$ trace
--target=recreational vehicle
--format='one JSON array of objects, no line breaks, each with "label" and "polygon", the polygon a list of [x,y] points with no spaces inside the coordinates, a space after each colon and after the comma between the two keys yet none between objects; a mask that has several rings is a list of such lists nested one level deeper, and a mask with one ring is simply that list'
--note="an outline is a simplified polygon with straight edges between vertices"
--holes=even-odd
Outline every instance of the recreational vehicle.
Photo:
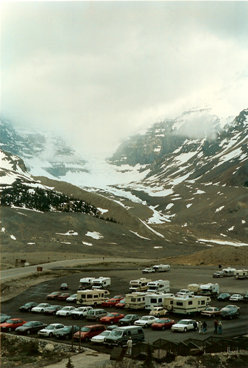
[{"label": "recreational vehicle", "polygon": [[201,284],[198,293],[199,295],[216,296],[219,294],[219,285],[218,283],[212,284],[214,283],[209,283],[205,284]]},{"label": "recreational vehicle", "polygon": [[145,309],[150,310],[151,310],[155,307],[164,307],[164,300],[169,298],[174,297],[174,294],[167,293],[165,294],[149,294],[145,295]]},{"label": "recreational vehicle", "polygon": [[108,288],[111,284],[111,278],[109,277],[101,277],[93,279],[92,284],[92,289],[103,289]]},{"label": "recreational vehicle", "polygon": [[222,269],[223,275],[223,277],[228,277],[235,276],[235,273],[236,269],[231,267],[227,267],[227,268]]},{"label": "recreational vehicle", "polygon": [[108,299],[109,295],[110,294],[108,290],[78,290],[77,293],[77,304],[83,305],[87,305],[94,306],[101,305],[102,302]]},{"label": "recreational vehicle", "polygon": [[125,308],[132,309],[144,309],[145,305],[145,297],[146,293],[138,292],[134,292],[125,295]]},{"label": "recreational vehicle", "polygon": [[131,280],[129,284],[129,290],[132,292],[139,292],[146,291],[148,288],[148,283],[151,282],[151,279],[141,278],[136,280]]},{"label": "recreational vehicle", "polygon": [[236,270],[235,273],[235,278],[238,279],[244,279],[248,278],[248,269],[239,269],[241,270]]},{"label": "recreational vehicle", "polygon": [[162,292],[169,292],[170,290],[170,281],[166,280],[155,280],[157,281],[152,281],[147,283],[148,288],[147,292],[153,292],[151,293]]},{"label": "recreational vehicle", "polygon": [[160,265],[155,265],[154,264],[153,269],[155,269],[156,272],[166,272],[170,270],[170,265],[166,264],[158,264]]},{"label": "recreational vehicle", "polygon": [[93,277],[84,277],[86,278],[81,278],[80,280],[79,289],[87,289],[91,287],[92,285],[92,283],[94,279]]},{"label": "recreational vehicle", "polygon": [[205,309],[207,305],[211,302],[211,298],[206,296],[186,296],[184,297],[175,297],[173,300],[173,313],[188,315],[192,314],[193,313],[200,312]]}]

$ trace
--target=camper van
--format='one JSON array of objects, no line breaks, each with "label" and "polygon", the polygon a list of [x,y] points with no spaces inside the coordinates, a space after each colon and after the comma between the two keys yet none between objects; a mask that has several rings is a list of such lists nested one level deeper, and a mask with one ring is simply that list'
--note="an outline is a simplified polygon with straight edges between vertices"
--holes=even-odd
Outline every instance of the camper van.
[{"label": "camper van", "polygon": [[235,273],[236,269],[231,267],[226,267],[228,268],[224,268],[222,269],[223,275],[223,277],[230,277],[235,276]]},{"label": "camper van", "polygon": [[81,289],[82,290],[91,288],[92,284],[92,283],[94,279],[93,277],[84,277],[86,278],[82,278],[80,279],[79,290]]},{"label": "camper van", "polygon": [[158,264],[160,265],[155,265],[154,264],[153,269],[155,269],[156,272],[166,272],[170,270],[170,265],[166,264]]},{"label": "camper van", "polygon": [[192,314],[193,313],[200,312],[205,309],[207,305],[211,302],[211,298],[206,296],[186,296],[184,297],[175,297],[173,300],[173,313],[188,315]]},{"label": "camper van", "polygon": [[125,295],[125,308],[132,309],[144,309],[145,307],[145,297],[146,293],[138,292],[134,292]]},{"label": "camper van", "polygon": [[248,269],[239,269],[241,270],[236,270],[235,273],[235,278],[238,279],[244,279],[248,278]]},{"label": "camper van", "polygon": [[164,307],[164,300],[169,298],[174,297],[174,294],[167,293],[165,294],[149,294],[145,295],[145,309],[150,310],[154,309],[154,307]]},{"label": "camper van", "polygon": [[129,284],[129,290],[132,292],[139,292],[146,291],[148,288],[148,283],[152,281],[153,280],[145,278],[141,278],[136,280],[131,280]]},{"label": "camper van", "polygon": [[104,289],[108,288],[111,284],[111,278],[109,277],[101,277],[93,279],[92,284],[92,289]]},{"label": "camper van", "polygon": [[199,289],[198,294],[201,295],[206,296],[204,295],[211,296],[217,296],[219,293],[219,285],[218,283],[212,284],[214,283],[209,283],[205,284],[201,284]]},{"label": "camper van", "polygon": [[108,290],[78,290],[77,293],[77,304],[83,305],[87,305],[94,306],[101,305],[102,302],[108,299],[109,295],[110,294]]},{"label": "camper van", "polygon": [[158,280],[154,281],[148,282],[147,286],[148,286],[147,292],[155,293],[158,292],[169,292],[170,290],[170,281],[166,280]]}]

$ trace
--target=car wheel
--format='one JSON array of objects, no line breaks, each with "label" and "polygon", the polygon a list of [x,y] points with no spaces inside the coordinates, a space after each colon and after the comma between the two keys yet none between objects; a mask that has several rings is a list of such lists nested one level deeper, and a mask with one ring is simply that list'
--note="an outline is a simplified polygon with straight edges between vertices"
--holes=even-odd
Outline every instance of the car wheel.
[{"label": "car wheel", "polygon": [[12,330],[9,326],[8,331],[9,332],[13,331]]},{"label": "car wheel", "polygon": [[113,321],[110,321],[111,326],[113,323]]},{"label": "car wheel", "polygon": [[54,335],[51,333],[49,333],[49,337],[52,337]]},{"label": "car wheel", "polygon": [[27,330],[27,335],[30,335],[31,331],[29,330]]},{"label": "car wheel", "polygon": [[164,327],[163,325],[162,330],[165,330],[165,326]]},{"label": "car wheel", "polygon": [[187,332],[187,328],[185,326],[184,331],[185,332]]},{"label": "car wheel", "polygon": [[87,336],[84,340],[86,341],[84,342],[88,342],[89,340],[89,338]]}]

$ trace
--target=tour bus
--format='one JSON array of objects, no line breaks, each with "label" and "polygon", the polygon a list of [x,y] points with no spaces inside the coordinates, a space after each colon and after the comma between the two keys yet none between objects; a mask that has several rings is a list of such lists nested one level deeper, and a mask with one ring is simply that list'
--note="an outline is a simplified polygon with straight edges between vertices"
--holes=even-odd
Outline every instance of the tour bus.
[{"label": "tour bus", "polygon": [[207,296],[196,296],[190,295],[192,296],[178,297],[174,297],[173,302],[173,313],[180,314],[189,315],[193,313],[200,312],[205,309],[206,309],[207,305],[211,302],[211,298]]},{"label": "tour bus", "polygon": [[134,292],[125,295],[125,308],[132,309],[144,309],[145,305],[145,297],[146,293],[138,292]]},{"label": "tour bus", "polygon": [[102,276],[98,278],[94,278],[92,282],[92,289],[103,289],[108,288],[111,284],[111,278],[109,277],[102,277]]},{"label": "tour bus", "polygon": [[87,305],[94,306],[101,305],[101,303],[109,298],[109,294],[110,294],[108,290],[78,290],[77,293],[77,304],[83,305]]},{"label": "tour bus", "polygon": [[151,310],[155,307],[160,307],[160,306],[164,307],[164,300],[169,298],[174,297],[174,294],[168,293],[164,293],[166,294],[149,294],[145,295],[145,309],[150,310]]},{"label": "tour bus", "polygon": [[157,280],[149,282],[148,282],[147,286],[148,286],[147,292],[153,292],[151,293],[160,292],[169,292],[170,290],[170,281],[166,280]]},{"label": "tour bus", "polygon": [[152,281],[151,279],[143,278],[139,278],[141,279],[132,280],[130,281],[129,286],[130,286],[129,289],[131,292],[139,292],[146,291],[148,288],[148,283]]}]

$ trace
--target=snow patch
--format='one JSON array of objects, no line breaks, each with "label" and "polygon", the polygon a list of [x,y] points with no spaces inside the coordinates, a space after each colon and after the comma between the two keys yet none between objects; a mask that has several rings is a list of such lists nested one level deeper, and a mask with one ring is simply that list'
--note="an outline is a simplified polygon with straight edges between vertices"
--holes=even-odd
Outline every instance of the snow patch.
[{"label": "snow patch", "polygon": [[14,235],[10,235],[10,237],[12,240],[16,240],[16,237]]},{"label": "snow patch", "polygon": [[96,208],[103,214],[109,211],[108,209]]},{"label": "snow patch", "polygon": [[150,240],[150,239],[143,236],[142,236],[136,232],[135,232],[131,230],[129,230],[130,232],[134,234],[138,237],[142,239],[149,240]]},{"label": "snow patch", "polygon": [[224,207],[225,206],[222,206],[218,208],[215,210],[216,213],[221,211]]},{"label": "snow patch", "polygon": [[56,233],[57,235],[70,236],[76,236],[79,234],[73,230],[70,230],[65,233]]},{"label": "snow patch", "polygon": [[198,239],[198,241],[210,243],[213,243],[223,245],[229,245],[237,247],[244,246],[248,246],[248,244],[246,243],[238,242],[238,241],[236,242],[220,240],[210,239]]},{"label": "snow patch", "polygon": [[103,235],[102,235],[98,232],[94,231],[96,232],[92,232],[88,231],[85,235],[86,236],[91,237],[97,240],[101,239],[102,237],[103,239]]},{"label": "snow patch", "polygon": [[93,246],[93,244],[91,243],[86,242],[82,241],[82,245],[83,244],[87,246]]}]

